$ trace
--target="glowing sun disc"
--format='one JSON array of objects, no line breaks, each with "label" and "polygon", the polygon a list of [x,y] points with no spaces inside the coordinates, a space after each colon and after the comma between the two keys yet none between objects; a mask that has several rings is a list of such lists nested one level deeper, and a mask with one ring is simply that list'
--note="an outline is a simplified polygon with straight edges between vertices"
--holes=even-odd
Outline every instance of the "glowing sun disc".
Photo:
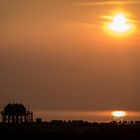
[{"label": "glowing sun disc", "polygon": [[116,118],[124,117],[128,114],[124,111],[113,111],[112,114],[113,117],[118,117]]},{"label": "glowing sun disc", "polygon": [[131,26],[128,22],[129,20],[122,14],[117,14],[119,15],[115,15],[113,18],[112,23],[109,24],[108,28],[112,31],[118,33],[124,33],[129,31],[130,29],[131,31]]}]

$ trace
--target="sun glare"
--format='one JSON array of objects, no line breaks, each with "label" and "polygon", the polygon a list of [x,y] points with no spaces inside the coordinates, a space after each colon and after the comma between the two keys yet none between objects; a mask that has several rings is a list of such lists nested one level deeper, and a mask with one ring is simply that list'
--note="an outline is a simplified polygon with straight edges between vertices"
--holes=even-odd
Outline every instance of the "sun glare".
[{"label": "sun glare", "polygon": [[124,117],[128,114],[124,111],[113,111],[112,114],[113,117],[118,117],[116,118]]},{"label": "sun glare", "polygon": [[111,16],[104,16],[108,21],[105,22],[105,26],[104,26],[107,33],[108,34],[113,35],[111,36],[123,37],[127,36],[133,33],[134,32],[135,32],[136,27],[133,19],[132,21],[129,16],[129,14],[121,12],[118,12],[116,13]]},{"label": "sun glare", "polygon": [[113,20],[111,24],[109,24],[109,29],[117,33],[124,33],[130,30],[131,30],[131,26],[128,22],[128,20],[124,15],[120,14],[119,14],[115,16],[114,15]]}]

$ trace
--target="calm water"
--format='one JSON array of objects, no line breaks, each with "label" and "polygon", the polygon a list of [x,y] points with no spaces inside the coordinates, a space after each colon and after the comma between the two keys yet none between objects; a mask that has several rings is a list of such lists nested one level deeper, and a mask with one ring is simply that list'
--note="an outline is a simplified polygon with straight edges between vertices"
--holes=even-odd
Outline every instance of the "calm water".
[{"label": "calm water", "polygon": [[[111,114],[112,111],[34,111],[34,116],[35,118],[38,117],[42,118],[44,121],[57,120],[79,120],[96,121],[109,121],[113,120],[113,118]],[[140,112],[129,111],[125,111],[127,112],[127,116],[124,117],[124,120],[131,121],[129,120],[137,121],[135,120],[140,120]]]}]

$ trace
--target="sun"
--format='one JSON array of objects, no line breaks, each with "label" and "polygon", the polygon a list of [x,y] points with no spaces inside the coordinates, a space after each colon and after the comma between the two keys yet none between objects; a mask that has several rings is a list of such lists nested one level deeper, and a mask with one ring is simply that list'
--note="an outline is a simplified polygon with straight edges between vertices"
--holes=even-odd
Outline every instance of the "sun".
[{"label": "sun", "polygon": [[136,27],[137,23],[136,20],[132,19],[134,18],[132,14],[127,12],[115,11],[117,12],[113,12],[110,16],[103,16],[104,20],[103,25],[103,29],[104,27],[105,31],[107,34],[118,38],[118,37],[121,38],[119,37],[123,38],[121,37],[127,37],[131,35],[136,32]]},{"label": "sun", "polygon": [[118,118],[122,118],[126,116],[128,114],[124,111],[113,111],[112,114],[112,116]]},{"label": "sun", "polygon": [[114,16],[112,20],[112,22],[113,23],[109,24],[108,28],[112,31],[116,33],[125,33],[131,30],[131,25],[129,24],[129,20],[125,17],[126,16],[122,14],[118,14]]}]

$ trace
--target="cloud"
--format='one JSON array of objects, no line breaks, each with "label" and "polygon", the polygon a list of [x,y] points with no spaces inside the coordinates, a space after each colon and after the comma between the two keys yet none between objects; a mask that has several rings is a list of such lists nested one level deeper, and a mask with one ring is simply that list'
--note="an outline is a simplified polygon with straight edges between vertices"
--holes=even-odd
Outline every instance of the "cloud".
[{"label": "cloud", "polygon": [[131,4],[140,4],[140,1],[136,0],[132,0],[134,1],[130,0],[126,1],[127,0],[123,1],[125,0],[121,1],[103,1],[89,2],[83,2],[79,3],[79,5],[86,6],[96,6],[109,5],[115,5],[118,4],[116,5],[128,4],[126,5]]}]

